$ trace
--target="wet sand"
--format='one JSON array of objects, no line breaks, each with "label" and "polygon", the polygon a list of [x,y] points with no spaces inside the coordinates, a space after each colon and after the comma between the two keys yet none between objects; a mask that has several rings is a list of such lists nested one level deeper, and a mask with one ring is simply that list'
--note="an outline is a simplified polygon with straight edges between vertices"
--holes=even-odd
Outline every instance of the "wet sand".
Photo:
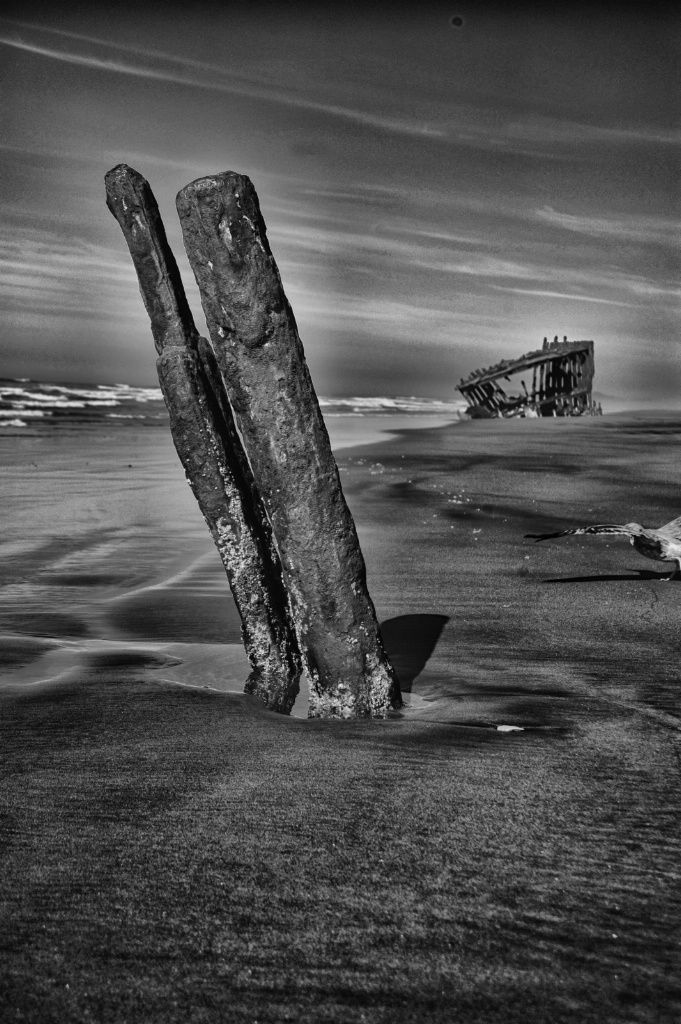
[{"label": "wet sand", "polygon": [[[148,652],[155,668],[164,664],[163,678],[187,685],[209,686],[227,692],[242,693],[249,670],[241,642],[239,619],[222,566],[172,446],[166,424],[113,426],[102,423],[87,430],[69,429],[35,432],[0,431],[0,460],[6,475],[6,499],[1,519],[0,564],[5,585],[0,589],[0,633],[4,638],[0,660],[0,686],[46,682],[89,668],[95,651],[101,663],[108,651],[117,664],[127,649],[136,658],[141,650]],[[408,415],[329,418],[329,428],[336,452],[362,441],[385,441],[406,427],[440,426],[452,417]],[[304,678],[294,715],[307,716],[307,686]]]},{"label": "wet sand", "polygon": [[672,565],[647,561],[618,537],[571,537],[536,545],[522,536],[592,522],[663,523],[681,514],[681,415],[643,412],[599,419],[460,423],[440,429],[405,431],[371,447],[337,449],[344,489],[356,520],[384,637],[411,705],[385,722],[322,723],[271,715],[240,693],[247,669],[236,614],[216,555],[164,429],[124,430],[0,440],[8,487],[2,548],[2,720],[5,767],[9,1000],[28,1019],[87,1019],[105,1005],[110,1020],[250,1020],[673,1021],[681,1010],[678,963],[680,580],[662,582]]}]

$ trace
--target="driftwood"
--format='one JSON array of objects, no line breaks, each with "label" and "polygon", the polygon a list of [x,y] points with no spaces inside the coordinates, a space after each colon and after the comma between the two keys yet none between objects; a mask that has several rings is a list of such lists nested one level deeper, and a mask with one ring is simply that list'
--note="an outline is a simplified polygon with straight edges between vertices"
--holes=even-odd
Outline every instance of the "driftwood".
[{"label": "driftwood", "polygon": [[197,281],[213,347],[243,443],[271,524],[291,601],[298,643],[311,681],[310,717],[382,714],[401,703],[398,683],[382,645],[374,609],[367,590],[365,567],[351,514],[344,499],[338,473],[293,316],[267,238],[254,187],[247,177],[230,172],[197,180],[180,191],[176,201],[188,256]]},{"label": "driftwood", "polygon": [[159,356],[157,362],[159,380],[169,412],[172,437],[188,479],[222,559],[241,620],[244,644],[252,669],[245,691],[257,693],[270,707],[288,714],[298,693],[301,662],[279,561],[268,521],[239,438],[209,343],[198,335],[186,298],[176,263],[169,246],[154,196],[144,177],[125,165],[119,165],[106,175],[107,204],[122,229],[132,257]]}]

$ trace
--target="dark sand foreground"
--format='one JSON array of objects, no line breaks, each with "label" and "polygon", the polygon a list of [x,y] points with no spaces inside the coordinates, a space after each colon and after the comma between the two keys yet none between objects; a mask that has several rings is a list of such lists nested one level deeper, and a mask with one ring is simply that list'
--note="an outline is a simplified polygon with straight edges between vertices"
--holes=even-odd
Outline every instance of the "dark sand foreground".
[{"label": "dark sand foreground", "polygon": [[358,525],[378,616],[411,706],[387,721],[338,723],[279,717],[237,692],[246,676],[236,617],[219,564],[164,430],[125,430],[71,442],[68,435],[1,440],[10,498],[2,555],[3,684],[0,690],[2,889],[0,1016],[8,1021],[185,1022],[671,1022],[681,1019],[679,852],[681,580],[659,580],[672,566],[646,561],[619,538],[572,537],[536,545],[522,536],[589,522],[663,523],[681,514],[681,415],[640,415],[576,421],[476,422],[409,434],[373,447],[338,452],[345,490]]}]

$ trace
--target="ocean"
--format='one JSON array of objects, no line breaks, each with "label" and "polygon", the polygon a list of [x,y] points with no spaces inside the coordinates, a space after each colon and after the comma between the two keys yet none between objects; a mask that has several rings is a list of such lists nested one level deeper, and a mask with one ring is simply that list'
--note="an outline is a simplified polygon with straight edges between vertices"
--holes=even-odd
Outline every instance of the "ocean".
[{"label": "ocean", "polygon": [[[80,384],[0,378],[0,427],[14,431],[26,428],[51,430],[66,427],[94,425],[108,421],[109,426],[124,426],[126,422],[137,421],[147,426],[167,425],[168,418],[160,388],[138,387],[126,384]],[[320,398],[319,402],[325,419],[338,419],[398,416],[456,418],[466,407],[466,402],[461,399],[446,401],[411,396],[407,397],[362,397]]]}]

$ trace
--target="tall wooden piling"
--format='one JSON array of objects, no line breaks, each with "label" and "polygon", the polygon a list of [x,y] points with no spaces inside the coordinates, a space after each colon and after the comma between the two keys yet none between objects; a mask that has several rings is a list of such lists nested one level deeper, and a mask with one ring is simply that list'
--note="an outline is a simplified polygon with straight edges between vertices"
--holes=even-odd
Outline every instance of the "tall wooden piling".
[{"label": "tall wooden piling", "polygon": [[401,703],[398,683],[382,645],[374,609],[367,590],[365,568],[353,521],[344,498],[337,469],[296,326],[268,241],[255,190],[248,177],[229,172],[197,180],[184,188],[176,198],[187,253],[198,284],[214,350],[243,442],[272,526],[292,604],[299,645],[311,682],[310,717],[382,714]]},{"label": "tall wooden piling", "polygon": [[267,515],[260,499],[234,421],[210,344],[198,334],[188,305],[177,265],[169,246],[154,196],[144,177],[125,165],[119,165],[106,174],[107,205],[122,229],[132,257],[159,356],[157,362],[159,380],[169,412],[172,437],[188,479],[222,559],[241,620],[243,640],[252,670],[245,690],[257,693],[269,707],[288,714],[298,693],[301,662],[280,563]]}]

